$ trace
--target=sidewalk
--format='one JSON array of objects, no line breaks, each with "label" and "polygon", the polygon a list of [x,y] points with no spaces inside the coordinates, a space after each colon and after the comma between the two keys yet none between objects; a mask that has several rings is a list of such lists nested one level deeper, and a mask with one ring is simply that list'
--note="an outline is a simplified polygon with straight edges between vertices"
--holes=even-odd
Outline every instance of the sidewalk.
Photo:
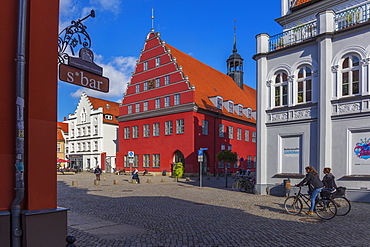
[{"label": "sidewalk", "polygon": [[[353,203],[351,212],[347,216],[334,218],[328,221],[322,221],[316,216],[307,216],[303,214],[296,216],[286,214],[283,208],[285,198],[279,197],[254,195],[230,190],[232,180],[229,176],[228,188],[225,188],[226,182],[225,178],[217,179],[213,177],[208,181],[205,176],[200,189],[198,178],[191,178],[191,182],[181,179],[176,183],[172,177],[152,176],[140,176],[141,184],[130,184],[130,175],[122,175],[104,174],[99,185],[94,185],[94,173],[80,173],[75,175],[58,175],[58,206],[69,208],[68,218],[69,234],[76,236],[76,246],[310,246],[311,238],[315,239],[317,246],[370,246],[369,226],[370,205],[365,203]],[[72,181],[77,181],[78,186],[72,187]],[[118,180],[118,184],[114,185],[114,180]],[[149,178],[151,183],[147,183]]]}]

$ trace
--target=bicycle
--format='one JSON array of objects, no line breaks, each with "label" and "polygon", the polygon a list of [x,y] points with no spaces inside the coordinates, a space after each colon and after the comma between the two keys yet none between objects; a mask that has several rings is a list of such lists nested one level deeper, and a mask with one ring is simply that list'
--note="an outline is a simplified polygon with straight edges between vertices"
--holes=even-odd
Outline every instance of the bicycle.
[{"label": "bicycle", "polygon": [[[293,196],[288,197],[285,201],[284,203],[284,207],[288,214],[297,215],[301,212],[303,208],[303,205],[302,200],[309,208],[310,199],[308,196],[301,193],[302,188],[303,187],[299,186],[299,191]],[[337,213],[337,208],[334,202],[329,198],[323,198],[317,197],[319,198],[316,198],[314,210],[317,215],[321,218],[327,220],[331,219],[335,217]]]},{"label": "bicycle", "polygon": [[235,190],[242,191],[240,192],[245,192],[254,193],[254,191],[255,179],[252,177],[248,177],[238,176],[234,181],[232,185],[232,189]]}]

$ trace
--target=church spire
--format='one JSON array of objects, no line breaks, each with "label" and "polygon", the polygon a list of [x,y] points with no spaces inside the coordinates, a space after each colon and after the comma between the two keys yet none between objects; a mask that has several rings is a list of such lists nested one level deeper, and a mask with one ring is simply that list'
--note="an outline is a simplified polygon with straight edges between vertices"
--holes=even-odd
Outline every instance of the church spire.
[{"label": "church spire", "polygon": [[243,67],[243,60],[241,56],[237,53],[236,42],[237,44],[236,37],[236,20],[234,20],[234,41],[232,53],[227,60],[227,75],[231,77],[238,86],[242,89],[244,84],[243,81],[243,74],[244,76]]}]

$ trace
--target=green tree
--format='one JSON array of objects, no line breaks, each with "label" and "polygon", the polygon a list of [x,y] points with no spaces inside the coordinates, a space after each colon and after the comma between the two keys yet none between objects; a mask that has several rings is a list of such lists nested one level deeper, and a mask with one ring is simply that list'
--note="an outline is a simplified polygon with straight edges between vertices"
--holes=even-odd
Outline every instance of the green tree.
[{"label": "green tree", "polygon": [[216,156],[217,160],[229,163],[233,163],[237,162],[238,158],[237,157],[237,153],[235,152],[230,151],[226,150],[221,150]]},{"label": "green tree", "polygon": [[184,172],[184,167],[182,163],[176,163],[173,167],[173,175],[176,179],[177,177],[177,180],[183,176]]}]

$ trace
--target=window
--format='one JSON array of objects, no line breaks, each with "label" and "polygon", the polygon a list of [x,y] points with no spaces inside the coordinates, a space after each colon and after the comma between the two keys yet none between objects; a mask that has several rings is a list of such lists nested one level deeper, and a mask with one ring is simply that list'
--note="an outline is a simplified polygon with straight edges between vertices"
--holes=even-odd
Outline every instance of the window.
[{"label": "window", "polygon": [[153,154],[153,167],[158,167],[156,168],[160,167],[160,154]]},{"label": "window", "polygon": [[135,154],[134,157],[133,162],[133,166],[131,167],[138,167],[139,165],[139,158],[137,154]]},{"label": "window", "polygon": [[176,134],[183,134],[184,132],[184,119],[180,119],[176,120]]},{"label": "window", "polygon": [[311,102],[312,100],[312,73],[310,68],[308,67],[304,67],[299,70],[297,80],[297,91],[298,89],[297,96],[297,103],[302,103]]},{"label": "window", "polygon": [[360,90],[360,86],[359,82],[360,78],[360,66],[359,58],[356,56],[349,56],[344,58],[342,65],[342,69],[341,73],[342,77],[342,96],[349,96],[359,94]]},{"label": "window", "polygon": [[164,85],[168,85],[170,82],[170,75],[166,75],[168,76],[165,76],[165,81]]},{"label": "window", "polygon": [[173,126],[172,121],[166,121],[165,124],[165,135],[172,135],[172,130]]},{"label": "window", "polygon": [[156,67],[160,66],[160,57],[157,57],[155,61]]},{"label": "window", "polygon": [[77,136],[81,136],[81,129],[79,128],[77,128]]},{"label": "window", "polygon": [[74,153],[75,152],[74,143],[72,143],[71,146],[71,153]]},{"label": "window", "polygon": [[219,161],[218,166],[218,168],[224,168],[224,162],[223,161]]},{"label": "window", "polygon": [[91,127],[89,125],[87,128],[87,135],[90,136],[91,134]]},{"label": "window", "polygon": [[276,75],[274,87],[275,92],[274,97],[275,97],[274,104],[275,102],[275,107],[278,106],[283,106],[288,104],[288,77],[286,73],[282,72],[281,72]]},{"label": "window", "polygon": [[149,83],[147,80],[145,83],[144,81],[144,86],[143,90],[145,91],[148,90],[148,83]]},{"label": "window", "polygon": [[242,140],[242,130],[243,129],[239,128],[237,130],[237,140]]},{"label": "window", "polygon": [[87,151],[91,151],[91,143],[89,142],[87,142]]},{"label": "window", "polygon": [[159,136],[160,134],[160,124],[158,123],[154,123],[153,126],[153,136]]},{"label": "window", "polygon": [[132,129],[132,138],[138,138],[138,126],[133,126]]},{"label": "window", "polygon": [[132,105],[128,105],[128,114],[131,114],[132,112]]},{"label": "window", "polygon": [[146,70],[148,70],[148,62],[144,62],[143,67],[144,72]]},{"label": "window", "polygon": [[77,150],[75,151],[80,152],[81,150],[81,143],[77,143]]},{"label": "window", "polygon": [[160,78],[157,78],[155,81],[155,87],[160,87]]},{"label": "window", "polygon": [[136,93],[140,92],[140,85],[138,83],[136,86]]},{"label": "window", "polygon": [[230,144],[228,144],[228,151],[232,151],[232,145]]},{"label": "window", "polygon": [[145,137],[149,137],[150,135],[150,125],[148,124],[144,124],[143,127],[143,136]]},{"label": "window", "polygon": [[84,141],[82,144],[82,151],[86,151],[86,143]]},{"label": "window", "polygon": [[221,144],[221,150],[225,150],[225,144]]},{"label": "window", "polygon": [[94,125],[94,135],[98,135],[98,125]]},{"label": "window", "polygon": [[74,129],[71,129],[71,138],[74,138]]},{"label": "window", "polygon": [[238,108],[238,115],[241,116],[243,115],[243,105],[240,105],[239,103]]},{"label": "window", "polygon": [[106,120],[113,120],[113,116],[110,114],[105,114],[104,117]]},{"label": "window", "polygon": [[224,124],[219,124],[219,137],[224,137],[224,135],[225,131]]},{"label": "window", "polygon": [[217,97],[217,107],[218,109],[222,109],[223,99],[221,97]]},{"label": "window", "polygon": [[229,139],[233,139],[233,127],[232,126],[228,126],[228,133]]},{"label": "window", "polygon": [[148,101],[144,101],[146,102],[143,102],[143,111],[147,111],[148,109]]},{"label": "window", "polygon": [[97,151],[98,149],[98,141],[94,141],[94,151]]},{"label": "window", "polygon": [[234,103],[231,101],[229,101],[228,104],[228,112],[233,113],[234,111]]},{"label": "window", "polygon": [[130,139],[130,127],[124,127],[124,139]]},{"label": "window", "polygon": [[252,168],[251,164],[252,158],[251,156],[247,156],[247,168]]},{"label": "window", "polygon": [[61,143],[57,143],[57,152],[61,152]]},{"label": "window", "polygon": [[126,155],[124,155],[124,167],[130,167],[129,160],[128,161],[128,156]]},{"label": "window", "polygon": [[256,140],[257,136],[255,131],[253,131],[252,134],[252,142],[256,143]]},{"label": "window", "polygon": [[135,106],[135,111],[136,113],[140,112],[140,103],[136,103]]},{"label": "window", "polygon": [[81,113],[81,122],[84,123],[86,122],[87,112],[86,114],[86,110],[84,107]]},{"label": "window", "polygon": [[180,94],[175,94],[174,97],[174,105],[179,105],[180,103]]},{"label": "window", "polygon": [[202,134],[204,135],[208,135],[208,121],[206,120],[202,120]]},{"label": "window", "polygon": [[82,136],[85,136],[86,130],[85,132],[85,127],[82,127]]},{"label": "window", "polygon": [[156,109],[160,108],[160,98],[159,98],[155,100],[155,107]]},{"label": "window", "polygon": [[143,157],[143,167],[150,167],[150,154],[144,154]]},{"label": "window", "polygon": [[165,107],[169,107],[170,105],[170,96],[166,96],[164,99],[164,105]]},{"label": "window", "polygon": [[237,160],[234,164],[234,168],[238,168],[239,167],[238,163],[239,159],[239,155],[237,155]]},{"label": "window", "polygon": [[245,141],[248,142],[249,142],[249,130],[245,130]]}]

